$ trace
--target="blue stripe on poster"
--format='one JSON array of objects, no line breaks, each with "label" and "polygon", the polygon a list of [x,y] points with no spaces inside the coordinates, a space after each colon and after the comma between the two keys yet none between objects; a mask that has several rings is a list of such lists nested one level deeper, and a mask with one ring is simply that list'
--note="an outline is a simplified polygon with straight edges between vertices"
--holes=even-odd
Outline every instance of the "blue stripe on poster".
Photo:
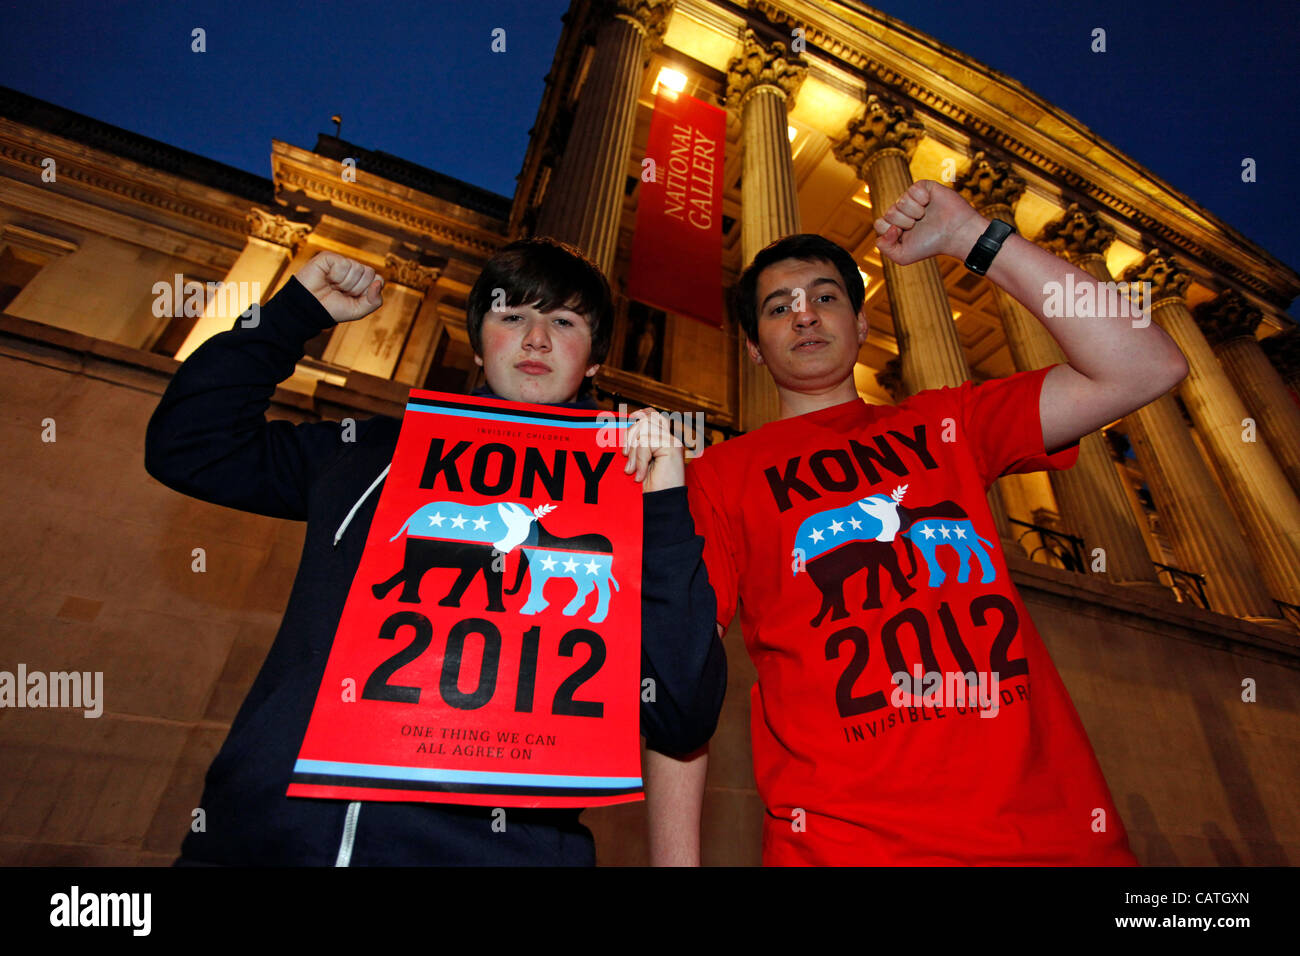
[{"label": "blue stripe on poster", "polygon": [[545,774],[474,771],[362,764],[300,759],[295,762],[294,773],[317,773],[399,780],[485,784],[502,784],[543,787],[585,787],[593,789],[639,787],[643,785],[640,777],[592,777]]}]

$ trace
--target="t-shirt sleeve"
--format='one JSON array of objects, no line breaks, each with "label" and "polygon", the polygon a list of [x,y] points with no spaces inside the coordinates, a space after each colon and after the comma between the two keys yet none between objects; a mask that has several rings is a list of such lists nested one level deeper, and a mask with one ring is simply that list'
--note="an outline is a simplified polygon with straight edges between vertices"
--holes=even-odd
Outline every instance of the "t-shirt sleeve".
[{"label": "t-shirt sleeve", "polygon": [[703,556],[709,579],[716,597],[717,621],[724,629],[729,625],[736,611],[738,589],[735,542],[725,511],[720,506],[720,485],[716,471],[704,463],[708,456],[707,450],[699,459],[690,463],[686,469],[686,481],[689,505],[696,531],[704,540]]},{"label": "t-shirt sleeve", "polygon": [[963,433],[971,443],[972,455],[987,489],[999,476],[1045,470],[1066,470],[1074,465],[1080,452],[1077,441],[1050,454],[1045,450],[1039,404],[1043,380],[1054,365],[976,384],[968,382],[956,389]]}]

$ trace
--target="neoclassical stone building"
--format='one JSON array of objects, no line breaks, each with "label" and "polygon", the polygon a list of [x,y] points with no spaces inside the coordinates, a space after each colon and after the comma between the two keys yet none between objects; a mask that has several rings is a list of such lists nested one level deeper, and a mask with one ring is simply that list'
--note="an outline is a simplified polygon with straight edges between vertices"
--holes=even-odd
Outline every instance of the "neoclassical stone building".
[{"label": "neoclassical stone building", "polygon": [[[1300,731],[1300,346],[1285,309],[1300,291],[1299,275],[1016,81],[858,3],[577,0],[569,8],[513,198],[499,196],[327,134],[311,150],[273,141],[268,181],[7,91],[0,97],[0,344],[12,463],[23,491],[2,506],[19,539],[8,555],[4,666],[105,671],[105,716],[93,722],[52,712],[0,715],[6,801],[0,801],[0,862],[168,862],[191,819],[205,770],[274,634],[292,579],[303,529],[183,500],[150,480],[141,467],[144,425],[177,362],[324,248],[373,264],[389,281],[380,312],[322,335],[276,394],[272,415],[297,421],[399,411],[409,387],[464,391],[478,382],[464,326],[464,299],[484,258],[518,235],[554,235],[584,248],[606,271],[619,295],[614,348],[597,381],[602,400],[704,413],[711,441],[759,426],[776,413],[769,376],[748,363],[734,323],[717,328],[624,295],[656,93],[662,83],[727,112],[720,224],[724,286],[769,241],[794,232],[820,232],[850,250],[865,278],[870,332],[856,374],[860,394],[874,402],[1063,361],[1059,348],[1023,305],[951,259],[898,267],[875,252],[872,221],[916,179],[947,181],[977,207],[1100,279],[1149,284],[1149,315],[1176,339],[1192,369],[1176,392],[1084,439],[1075,469],[1000,479],[989,497],[1015,579],[1073,696],[1143,863],[1293,863],[1300,859],[1300,824],[1291,794],[1300,772],[1293,742]],[[727,636],[732,681],[713,751],[703,830],[706,863],[756,863],[761,812],[748,759],[748,696],[754,675],[735,626]],[[641,804],[587,812],[603,863],[645,860]],[[197,296],[194,307],[159,310],[159,282]],[[189,573],[193,548],[206,548],[208,571]],[[44,419],[57,422],[58,442],[39,440]],[[93,516],[99,535],[71,515]]]}]

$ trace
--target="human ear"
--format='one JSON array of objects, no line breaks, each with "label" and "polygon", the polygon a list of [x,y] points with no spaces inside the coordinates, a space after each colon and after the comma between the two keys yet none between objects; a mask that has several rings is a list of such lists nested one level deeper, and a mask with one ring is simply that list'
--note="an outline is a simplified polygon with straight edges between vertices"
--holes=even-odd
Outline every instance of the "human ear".
[{"label": "human ear", "polygon": [[480,355],[479,356],[476,352],[473,357],[476,365],[480,367],[484,367],[484,362]]},{"label": "human ear", "polygon": [[600,364],[596,364],[587,368],[584,374],[584,377],[592,377],[596,374],[600,367]]},{"label": "human ear", "polygon": [[746,348],[751,359],[755,364],[760,365],[764,364],[763,358],[760,350],[753,342],[746,338]]}]

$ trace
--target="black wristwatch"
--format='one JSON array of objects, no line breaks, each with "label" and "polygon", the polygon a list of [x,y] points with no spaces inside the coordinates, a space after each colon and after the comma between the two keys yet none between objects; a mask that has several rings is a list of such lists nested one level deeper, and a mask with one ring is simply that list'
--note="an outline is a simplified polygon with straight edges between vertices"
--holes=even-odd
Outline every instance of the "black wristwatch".
[{"label": "black wristwatch", "polygon": [[995,256],[1008,236],[1015,232],[1014,225],[999,219],[993,219],[983,234],[976,242],[965,261],[965,266],[977,275],[985,275]]}]

